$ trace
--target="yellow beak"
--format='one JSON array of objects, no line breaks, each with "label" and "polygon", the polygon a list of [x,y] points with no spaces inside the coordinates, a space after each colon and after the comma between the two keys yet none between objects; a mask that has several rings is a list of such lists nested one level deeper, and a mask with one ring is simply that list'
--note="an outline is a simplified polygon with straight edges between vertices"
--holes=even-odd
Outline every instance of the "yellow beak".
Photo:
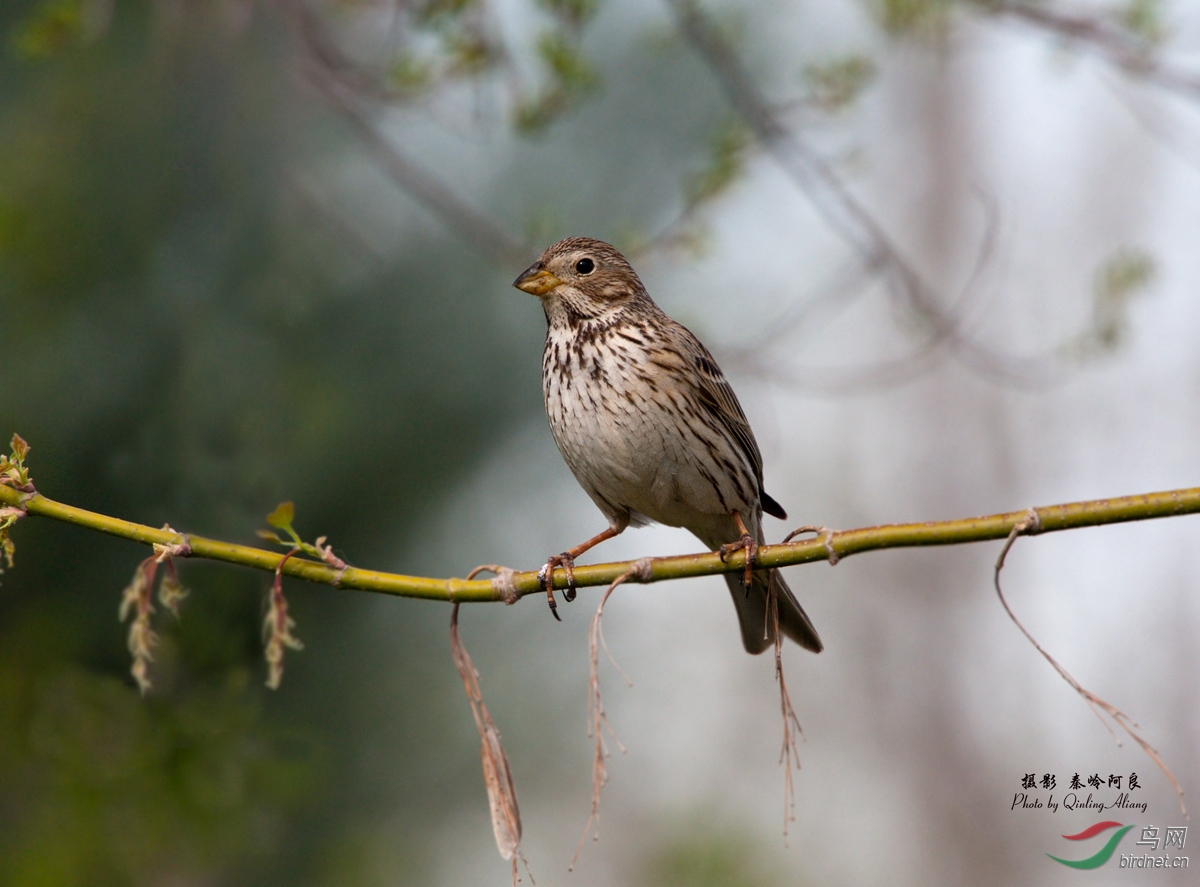
[{"label": "yellow beak", "polygon": [[561,284],[561,280],[548,271],[538,262],[529,268],[517,278],[513,285],[523,291],[536,296],[543,296]]}]

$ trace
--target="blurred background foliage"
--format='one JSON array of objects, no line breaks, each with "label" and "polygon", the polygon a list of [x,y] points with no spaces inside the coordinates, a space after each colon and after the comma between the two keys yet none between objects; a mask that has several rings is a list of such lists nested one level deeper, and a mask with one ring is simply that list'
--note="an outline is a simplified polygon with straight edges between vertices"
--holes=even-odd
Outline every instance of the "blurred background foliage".
[{"label": "blurred background foliage", "polygon": [[[535,374],[499,336],[491,303],[477,298],[484,262],[448,239],[417,235],[384,256],[368,255],[316,212],[298,177],[348,146],[297,79],[284,26],[267,8],[121,2],[95,34],[81,21],[95,3],[7,4],[2,12],[6,49],[0,66],[0,285],[7,353],[0,416],[33,440],[48,494],[99,510],[246,540],[278,499],[295,498],[306,525],[333,533],[356,563],[386,563],[427,502],[467,469],[497,432],[537,407]],[[391,802],[368,774],[354,775],[355,748],[337,741],[329,726],[352,732],[372,716],[344,688],[369,683],[375,667],[350,639],[364,602],[315,595],[295,604],[309,643],[326,651],[319,668],[273,699],[261,687],[261,577],[205,568],[186,571],[194,595],[180,624],[165,632],[149,700],[131,694],[114,594],[129,580],[135,549],[51,527],[24,542],[3,587],[0,881],[12,884],[255,883],[339,882],[361,839],[353,811]],[[436,754],[439,734],[455,725],[424,702],[420,665],[411,672],[411,713],[421,730],[395,725],[391,752],[412,762],[415,795],[431,791],[418,760]],[[441,658],[444,644],[421,639],[444,615],[417,607],[400,656]],[[421,856],[414,847],[405,867],[417,876]]]},{"label": "blurred background foliage", "polygon": [[[739,223],[707,217],[762,161],[752,120],[728,101],[727,83],[681,40],[672,17],[699,8],[680,1],[662,9],[589,0],[409,0],[276,0],[15,0],[0,6],[0,433],[25,436],[38,489],[61,501],[146,523],[246,542],[279,500],[294,499],[302,536],[324,535],[354,565],[455,576],[490,558],[528,567],[539,552],[562,549],[550,507],[518,551],[463,528],[464,555],[432,530],[499,460],[523,449],[533,426],[544,472],[563,474],[540,425],[538,310],[507,286],[529,257],[558,236],[582,232],[616,241],[663,279],[717,254]],[[17,560],[0,585],[0,883],[16,885],[453,883],[455,839],[490,850],[474,732],[447,651],[445,608],[291,585],[289,595],[306,652],[290,655],[281,691],[265,690],[260,635],[265,577],[200,563],[183,566],[190,595],[176,624],[161,612],[152,693],[138,698],[116,609],[142,550],[44,520],[17,527]],[[764,79],[797,130],[812,126],[839,174],[851,174],[873,138],[836,129],[897,53],[947,59],[954,34],[1008,15],[1002,2],[868,1],[838,4],[839,42],[805,32],[807,6],[712,4],[710,25],[741,52],[746,72]],[[585,780],[587,745],[550,688],[532,679],[558,667],[498,612],[483,616],[484,689],[523,703],[520,718],[491,705],[507,737],[525,750],[518,791],[552,798],[565,778]],[[798,884],[759,852],[777,838],[729,818],[685,815],[644,828],[644,844],[606,876],[634,885]],[[1085,331],[1055,332],[1039,344],[1070,367],[1113,353],[1130,338],[1133,298],[1155,280],[1155,257],[1121,243],[1071,272],[1091,294],[1069,303]],[[1140,0],[1096,11],[1113,67],[1154,72],[1152,54],[1168,33],[1161,4]],[[731,327],[717,297],[697,296],[669,306],[700,332]],[[780,212],[779,231],[821,225],[787,217],[777,183],[762,212]],[[923,336],[919,305],[888,341],[905,343]],[[541,507],[526,497],[502,519],[519,530]],[[599,522],[581,501],[579,527]]]}]

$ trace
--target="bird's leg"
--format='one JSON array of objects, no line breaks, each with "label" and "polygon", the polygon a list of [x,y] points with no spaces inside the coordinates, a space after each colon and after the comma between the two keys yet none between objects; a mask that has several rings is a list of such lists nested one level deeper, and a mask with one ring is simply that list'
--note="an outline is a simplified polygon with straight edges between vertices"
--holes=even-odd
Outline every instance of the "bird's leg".
[{"label": "bird's leg", "polygon": [[726,561],[729,555],[741,550],[745,550],[746,555],[743,585],[748,589],[750,588],[757,555],[758,544],[746,527],[741,515],[737,512],[732,512],[741,535],[740,539],[736,542],[721,545],[719,551],[722,561]]},{"label": "bird's leg", "polygon": [[562,621],[558,615],[554,596],[553,573],[555,568],[561,566],[566,574],[568,584],[563,597],[570,603],[576,596],[574,569],[574,560],[596,545],[618,535],[621,531],[610,526],[592,538],[572,548],[557,555],[552,555],[538,573],[539,580],[547,593],[550,609],[555,618]]}]

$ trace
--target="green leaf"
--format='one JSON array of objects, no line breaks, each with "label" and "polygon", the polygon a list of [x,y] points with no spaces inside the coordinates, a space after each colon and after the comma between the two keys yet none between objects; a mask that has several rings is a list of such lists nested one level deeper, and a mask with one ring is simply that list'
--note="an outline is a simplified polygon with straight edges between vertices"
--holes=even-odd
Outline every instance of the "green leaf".
[{"label": "green leaf", "polygon": [[1155,271],[1153,259],[1145,253],[1133,249],[1125,248],[1112,255],[1102,266],[1097,277],[1093,307],[1094,312],[1093,331],[1096,343],[1104,350],[1112,350],[1122,344],[1127,337],[1129,328],[1129,305],[1135,297],[1143,293],[1153,278]]},{"label": "green leaf", "polygon": [[598,0],[539,0],[539,5],[555,15],[567,25],[577,28],[582,26],[595,15],[599,6]]},{"label": "green leaf", "polygon": [[451,71],[455,76],[468,77],[477,76],[495,65],[499,58],[496,48],[481,35],[469,32],[463,33],[459,32],[447,37],[445,44]]},{"label": "green leaf", "polygon": [[11,444],[12,456],[15,462],[22,464],[30,449],[28,444],[19,434],[14,433],[11,440]]},{"label": "green leaf", "polygon": [[470,9],[478,5],[476,0],[428,0],[414,10],[418,20],[427,24],[436,23],[442,23],[448,20],[457,18]]},{"label": "green leaf", "polygon": [[1126,247],[1117,251],[1102,263],[1097,272],[1094,286],[1091,323],[1084,331],[1064,344],[1063,351],[1081,361],[1091,360],[1116,352],[1128,339],[1131,327],[1130,312],[1133,301],[1144,293],[1155,276],[1156,268],[1153,258],[1140,250]]},{"label": "green leaf", "polygon": [[736,120],[724,123],[713,138],[710,161],[707,167],[689,176],[685,184],[686,197],[689,207],[695,207],[725,191],[740,175],[744,167],[745,153],[752,140],[751,133],[745,125]]},{"label": "green leaf", "polygon": [[878,0],[879,11],[883,26],[889,32],[895,34],[929,33],[943,23],[950,10],[951,4],[950,0]]},{"label": "green leaf", "polygon": [[822,64],[810,64],[805,67],[803,74],[811,92],[812,102],[822,108],[832,111],[841,110],[853,102],[861,92],[876,76],[877,70],[873,61],[865,56],[852,55]]},{"label": "green leaf", "polygon": [[432,74],[429,62],[410,54],[405,54],[398,57],[392,65],[388,74],[388,79],[394,88],[408,94],[418,93],[427,87],[432,81]]},{"label": "green leaf", "polygon": [[548,32],[539,39],[537,48],[538,54],[566,93],[571,96],[578,96],[591,91],[598,86],[599,77],[596,71],[583,57],[577,45],[563,35],[555,32]]},{"label": "green leaf", "polygon": [[24,460],[30,450],[29,446],[19,434],[14,433],[11,442],[11,455],[0,455],[0,483],[17,488],[25,487],[30,483],[29,470],[24,464]]},{"label": "green leaf", "polygon": [[80,41],[85,32],[85,19],[82,0],[52,0],[43,4],[24,19],[16,29],[11,39],[12,50],[17,57],[25,59],[43,59],[51,57]]},{"label": "green leaf", "polygon": [[292,522],[294,518],[295,509],[293,501],[287,501],[278,505],[276,509],[268,515],[266,519],[268,524],[278,529],[283,530],[291,534],[292,530]]},{"label": "green leaf", "polygon": [[1161,0],[1130,0],[1121,13],[1121,19],[1126,29],[1136,36],[1150,43],[1159,43],[1164,39],[1165,33],[1162,19]]}]

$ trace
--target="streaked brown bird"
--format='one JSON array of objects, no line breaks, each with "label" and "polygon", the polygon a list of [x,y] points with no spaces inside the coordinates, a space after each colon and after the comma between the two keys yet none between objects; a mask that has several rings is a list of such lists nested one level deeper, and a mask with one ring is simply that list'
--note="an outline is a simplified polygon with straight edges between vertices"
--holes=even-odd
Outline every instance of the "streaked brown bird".
[{"label": "streaked brown bird", "polygon": [[652,300],[628,261],[612,245],[589,238],[569,238],[552,245],[514,281],[514,286],[541,299],[548,325],[543,358],[544,399],[553,437],[571,472],[610,522],[607,529],[579,545],[549,559],[542,573],[553,610],[552,571],[562,565],[570,575],[576,558],[600,542],[650,521],[688,529],[711,550],[747,550],[746,576],[725,575],[738,614],[744,646],[752,654],[761,653],[776,641],[768,612],[768,592],[779,601],[779,623],[784,635],[812,652],[821,652],[823,642],[777,570],[751,570],[753,555],[763,540],[762,513],[786,519],[784,509],[764,491],[761,452],[734,392],[709,352],[690,331],[667,316]]}]

